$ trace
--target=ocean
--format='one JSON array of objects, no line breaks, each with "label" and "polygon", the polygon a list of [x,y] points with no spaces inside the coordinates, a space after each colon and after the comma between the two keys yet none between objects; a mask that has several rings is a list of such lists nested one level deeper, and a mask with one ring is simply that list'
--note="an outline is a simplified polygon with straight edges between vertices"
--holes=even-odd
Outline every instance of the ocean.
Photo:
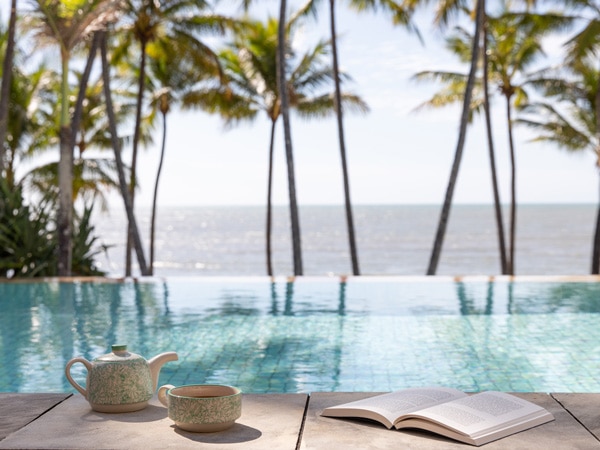
[{"label": "ocean", "polygon": [[[158,207],[156,231],[154,275],[160,277],[187,276],[266,276],[265,237],[266,208],[261,206],[230,206]],[[425,275],[441,209],[440,205],[354,205],[353,211],[361,275]],[[596,219],[596,206],[579,204],[559,205],[528,205],[518,205],[515,268],[516,275],[587,275],[590,271],[593,233]],[[436,275],[499,275],[500,267],[494,210],[492,205],[453,205]],[[340,206],[299,206],[304,276],[352,275],[344,207]],[[119,277],[124,276],[124,253],[126,224],[124,210],[114,207],[107,212],[96,212],[94,222],[98,242],[107,249],[96,257],[98,267],[110,276]],[[272,262],[275,276],[288,276],[293,274],[288,206],[275,206],[274,213]],[[150,208],[140,208],[135,212],[148,260],[149,256]],[[508,208],[504,211],[505,229],[508,233]],[[140,275],[134,255],[133,276]]]}]

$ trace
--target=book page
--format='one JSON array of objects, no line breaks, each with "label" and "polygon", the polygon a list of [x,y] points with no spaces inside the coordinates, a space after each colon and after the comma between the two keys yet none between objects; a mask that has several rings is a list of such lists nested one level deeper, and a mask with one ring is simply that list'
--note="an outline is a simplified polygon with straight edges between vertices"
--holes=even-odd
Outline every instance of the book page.
[{"label": "book page", "polygon": [[489,434],[497,430],[505,430],[514,425],[536,419],[541,416],[549,416],[547,420],[552,420],[552,416],[543,408],[532,403],[506,393],[496,392],[484,392],[440,405],[434,406],[416,412],[411,416],[426,418],[444,425],[461,433],[474,437]]},{"label": "book page", "polygon": [[334,417],[357,417],[378,420],[390,429],[396,420],[401,415],[434,405],[460,398],[467,396],[461,391],[455,389],[442,387],[430,387],[428,388],[413,388],[372,397],[327,408],[323,411],[322,415]]}]

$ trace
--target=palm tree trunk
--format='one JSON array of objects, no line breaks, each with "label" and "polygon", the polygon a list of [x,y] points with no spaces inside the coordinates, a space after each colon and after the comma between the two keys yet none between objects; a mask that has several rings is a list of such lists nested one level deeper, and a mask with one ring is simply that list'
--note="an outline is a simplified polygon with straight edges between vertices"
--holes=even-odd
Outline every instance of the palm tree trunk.
[{"label": "palm tree trunk", "polygon": [[[63,137],[66,144],[68,141],[69,151],[69,156],[71,163],[71,187],[73,183],[72,176],[72,171],[75,145],[82,116],[83,107],[88,83],[101,36],[97,34],[94,34],[91,46],[85,68],[80,80],[79,86],[79,90],[71,123],[68,131],[68,135],[62,136],[63,130],[61,127],[61,152],[62,148]],[[72,261],[71,253],[68,257],[69,265],[68,271],[70,276]],[[70,196],[73,197],[72,186]],[[72,224],[72,215],[70,221]],[[72,243],[69,243],[69,249]],[[62,247],[59,243],[59,249]],[[59,269],[60,267],[60,258],[59,260]],[[68,245],[65,242],[64,246]],[[72,212],[72,204],[71,209]]]},{"label": "palm tree trunk", "polygon": [[335,0],[330,0],[330,19],[334,81],[335,85],[335,107],[337,118],[337,122],[343,175],[345,202],[345,208],[352,267],[353,275],[360,275],[354,227],[353,217],[350,196],[349,179],[347,166],[346,153],[343,124],[343,113],[341,103],[341,94],[337,48],[335,17]]},{"label": "palm tree trunk", "polygon": [[5,151],[4,143],[6,139],[6,135],[8,126],[8,112],[10,89],[12,78],[12,72],[14,52],[15,42],[16,16],[17,0],[12,0],[9,21],[8,33],[6,47],[3,64],[2,81],[0,89],[0,179],[5,166]]},{"label": "palm tree trunk", "polygon": [[280,0],[280,13],[278,29],[278,40],[277,65],[278,85],[280,93],[281,105],[281,112],[283,120],[285,143],[288,177],[288,185],[290,208],[294,275],[303,275],[301,248],[301,242],[298,209],[295,185],[295,180],[293,154],[291,135],[291,130],[289,116],[289,103],[287,87],[285,54],[286,52],[286,14],[287,4],[286,0]]},{"label": "palm tree trunk", "polygon": [[[137,183],[137,165],[138,147],[140,138],[142,110],[143,104],[143,96],[145,88],[145,69],[147,56],[146,47],[146,42],[141,42],[141,52],[140,71],[138,81],[138,87],[135,125],[133,141],[132,157],[130,179],[130,183],[129,187],[132,206],[133,208],[135,204],[135,190]],[[125,276],[131,276],[131,268],[132,230],[130,224],[128,224],[125,269]]]},{"label": "palm tree trunk", "polygon": [[136,221],[124,170],[124,165],[121,156],[121,146],[118,138],[116,122],[110,89],[110,77],[107,56],[107,36],[105,31],[100,32],[102,37],[100,43],[101,54],[102,60],[102,71],[106,108],[109,124],[112,144],[115,156],[115,160],[117,167],[120,190],[123,199],[128,220],[131,226],[133,241],[137,256],[138,262],[142,275],[149,275],[144,255],[143,248]]},{"label": "palm tree trunk", "polygon": [[72,267],[72,235],[73,199],[73,149],[71,129],[69,121],[68,100],[68,89],[69,56],[66,52],[62,52],[61,56],[62,66],[62,81],[60,131],[60,155],[58,167],[58,191],[59,201],[57,217],[58,251],[58,276],[70,276]]},{"label": "palm tree trunk", "polygon": [[75,146],[82,117],[83,105],[86,95],[87,87],[97,52],[101,35],[97,33],[94,33],[88,57],[85,68],[80,80],[78,96],[76,102],[71,125],[71,129],[73,144]]},{"label": "palm tree trunk", "polygon": [[157,201],[158,189],[160,177],[162,170],[166,145],[167,123],[167,114],[163,112],[163,133],[161,151],[159,163],[155,180],[151,217],[150,240],[150,258],[148,270],[149,270],[149,275],[154,275],[153,269],[154,259],[155,228],[156,217]]},{"label": "palm tree trunk", "polygon": [[510,97],[506,96],[507,119],[511,166],[511,196],[510,219],[510,234],[509,247],[508,274],[511,275],[515,275],[515,252],[516,230],[516,211],[517,207],[516,200],[516,162],[512,126],[512,118],[510,101]]},{"label": "palm tree trunk", "polygon": [[469,117],[471,100],[476,74],[482,23],[483,17],[483,0],[477,0],[475,28],[471,58],[471,64],[464,96],[458,141],[453,164],[440,217],[433,247],[427,271],[427,275],[435,275],[439,261],[450,212],[453,194],[458,175],[459,170],[466,137],[466,133]]},{"label": "palm tree trunk", "polygon": [[[494,146],[492,134],[492,130],[489,97],[489,83],[487,47],[487,17],[484,6],[483,10],[484,14],[484,18],[482,42],[483,49],[482,53],[484,62],[483,66],[484,74],[483,79],[484,87],[485,109],[485,115],[487,135],[490,163],[494,201],[494,205],[496,220],[501,269],[501,274],[507,274],[506,246],[505,241],[504,225],[498,185]],[[485,6],[485,0],[483,1]]]},{"label": "palm tree trunk", "polygon": [[73,167],[72,140],[71,129],[69,125],[60,127],[60,156],[58,168],[59,190],[59,203],[57,217],[58,249],[58,276],[71,276],[72,250],[72,237],[73,197],[73,184],[72,167]]},{"label": "palm tree trunk", "polygon": [[[599,200],[593,244],[591,270],[591,274],[595,275],[600,274],[600,195]],[[596,138],[596,146],[595,150],[596,158],[596,167],[600,176],[600,79],[597,86],[595,98],[596,128],[595,132]]]},{"label": "palm tree trunk", "polygon": [[592,260],[591,269],[591,274],[596,275],[600,274],[600,201],[599,201],[597,209],[595,230],[593,244]]},{"label": "palm tree trunk", "polygon": [[274,145],[275,128],[276,122],[274,119],[271,124],[270,139],[269,154],[268,175],[267,198],[266,227],[266,256],[267,272],[268,276],[273,276],[272,259],[272,199],[273,167]]}]

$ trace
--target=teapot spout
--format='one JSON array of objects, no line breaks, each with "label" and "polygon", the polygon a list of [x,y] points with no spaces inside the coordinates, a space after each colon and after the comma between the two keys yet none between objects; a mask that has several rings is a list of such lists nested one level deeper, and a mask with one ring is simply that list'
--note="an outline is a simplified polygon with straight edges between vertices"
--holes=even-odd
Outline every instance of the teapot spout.
[{"label": "teapot spout", "polygon": [[176,352],[167,352],[157,355],[149,360],[148,359],[148,363],[150,370],[152,379],[153,391],[156,391],[158,382],[159,375],[161,368],[166,362],[178,360],[178,356]]}]

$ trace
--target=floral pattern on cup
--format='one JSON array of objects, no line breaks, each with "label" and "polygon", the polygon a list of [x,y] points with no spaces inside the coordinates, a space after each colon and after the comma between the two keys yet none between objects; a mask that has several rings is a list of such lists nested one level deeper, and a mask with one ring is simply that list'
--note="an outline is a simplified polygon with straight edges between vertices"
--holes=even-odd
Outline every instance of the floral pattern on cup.
[{"label": "floral pattern on cup", "polygon": [[176,426],[187,431],[204,432],[220,431],[229,428],[241,415],[242,391],[235,387],[224,385],[189,385],[177,387],[166,385],[159,388],[158,395],[160,402],[168,408],[168,417],[174,421]]}]

